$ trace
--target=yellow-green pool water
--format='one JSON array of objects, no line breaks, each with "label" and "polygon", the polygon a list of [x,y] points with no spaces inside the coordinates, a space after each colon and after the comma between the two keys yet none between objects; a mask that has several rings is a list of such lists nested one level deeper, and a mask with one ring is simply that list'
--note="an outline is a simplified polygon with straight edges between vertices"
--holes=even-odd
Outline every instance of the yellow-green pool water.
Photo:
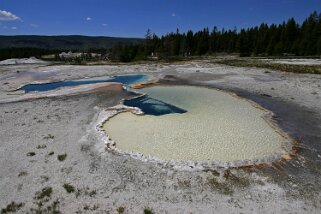
[{"label": "yellow-green pool water", "polygon": [[159,116],[147,115],[138,115],[128,112],[120,113],[106,121],[103,127],[109,137],[116,143],[116,147],[125,152],[140,153],[144,155],[153,157],[164,160],[190,161],[201,161],[218,160],[223,161],[252,160],[270,156],[283,151],[282,145],[288,140],[273,129],[263,118],[266,111],[256,107],[248,101],[218,90],[191,86],[156,86],[139,90],[143,93],[146,93],[150,97],[170,104],[187,111],[186,113],[179,113],[167,114]]}]

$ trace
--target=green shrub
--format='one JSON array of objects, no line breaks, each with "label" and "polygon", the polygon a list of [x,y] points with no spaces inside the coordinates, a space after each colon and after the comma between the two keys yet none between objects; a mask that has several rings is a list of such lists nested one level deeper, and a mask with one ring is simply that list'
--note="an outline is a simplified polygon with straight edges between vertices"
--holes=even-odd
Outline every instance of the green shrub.
[{"label": "green shrub", "polygon": [[63,186],[65,190],[69,193],[75,192],[75,188],[71,185],[67,183],[66,182]]},{"label": "green shrub", "polygon": [[89,196],[92,197],[95,195],[96,195],[97,191],[96,193],[96,190],[91,190],[93,191],[89,192]]},{"label": "green shrub", "polygon": [[46,135],[48,136],[43,137],[43,139],[54,139],[54,136],[50,134]]},{"label": "green shrub", "polygon": [[12,211],[12,213],[17,211],[21,209],[24,205],[24,203],[18,203],[12,202],[6,206],[6,208],[1,209],[1,214],[11,213]]},{"label": "green shrub", "polygon": [[45,149],[47,146],[44,144],[40,145],[39,145],[35,148],[40,149]]},{"label": "green shrub", "polygon": [[46,187],[44,188],[40,191],[36,192],[35,198],[39,200],[48,197],[46,198],[50,198],[53,191],[51,187]]},{"label": "green shrub", "polygon": [[115,210],[120,214],[124,213],[125,209],[124,207],[119,207]]},{"label": "green shrub", "polygon": [[23,171],[19,173],[18,176],[19,177],[23,176],[27,176],[29,174],[25,171]]},{"label": "green shrub", "polygon": [[144,210],[144,214],[153,214],[153,211],[149,208],[145,208]]},{"label": "green shrub", "polygon": [[60,154],[62,155],[58,155],[57,158],[59,161],[64,161],[66,159],[67,155],[68,154]]}]

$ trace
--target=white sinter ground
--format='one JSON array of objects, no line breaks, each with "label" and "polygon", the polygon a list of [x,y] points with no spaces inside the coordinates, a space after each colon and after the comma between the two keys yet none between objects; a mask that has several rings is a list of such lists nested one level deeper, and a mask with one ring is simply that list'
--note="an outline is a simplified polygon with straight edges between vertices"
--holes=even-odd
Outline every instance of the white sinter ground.
[{"label": "white sinter ground", "polygon": [[190,161],[203,161],[216,160],[223,161],[252,160],[272,156],[277,153],[283,152],[282,145],[288,140],[273,129],[262,117],[267,111],[254,107],[251,103],[244,99],[240,99],[225,92],[207,88],[188,86],[156,86],[140,90],[141,92],[146,93],[151,97],[187,110],[189,112],[182,114],[169,114],[161,116],[156,116],[146,115],[140,116],[129,112],[121,113],[109,119],[104,125],[107,135],[116,142],[116,147],[125,152],[138,152],[146,156],[150,156],[164,160]]}]

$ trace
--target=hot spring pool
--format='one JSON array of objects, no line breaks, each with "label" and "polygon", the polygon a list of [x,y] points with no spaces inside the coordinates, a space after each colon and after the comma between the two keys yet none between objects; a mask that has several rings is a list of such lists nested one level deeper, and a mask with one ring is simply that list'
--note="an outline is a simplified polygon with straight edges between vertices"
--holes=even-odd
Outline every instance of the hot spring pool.
[{"label": "hot spring pool", "polygon": [[[142,115],[137,115],[130,112],[119,113],[104,123],[103,127],[108,136],[116,143],[116,147],[122,151],[132,153],[140,153],[144,155],[164,160],[189,161],[207,161],[216,160],[229,162],[243,160],[253,160],[268,157],[285,152],[283,148],[284,144],[289,140],[278,132],[262,117],[268,112],[261,108],[257,108],[253,104],[246,100],[218,90],[191,86],[153,86],[155,87],[145,88],[138,91],[147,94],[150,99],[146,99],[142,102],[138,102],[144,112],[144,105],[148,105],[153,108],[148,114]],[[152,114],[156,111],[164,112],[164,114]],[[130,105],[135,106],[135,102],[132,101]],[[178,109],[183,111],[174,111]]]},{"label": "hot spring pool", "polygon": [[108,82],[118,82],[123,84],[126,85],[134,84],[134,83],[146,81],[149,78],[145,75],[141,74],[138,74],[134,75],[123,75],[110,77],[110,76],[99,78],[92,78],[76,80],[69,80],[56,82],[39,84],[29,84],[22,87],[19,89],[25,91],[25,93],[34,92],[38,92],[54,90],[63,87],[70,87],[82,85],[101,83]]}]

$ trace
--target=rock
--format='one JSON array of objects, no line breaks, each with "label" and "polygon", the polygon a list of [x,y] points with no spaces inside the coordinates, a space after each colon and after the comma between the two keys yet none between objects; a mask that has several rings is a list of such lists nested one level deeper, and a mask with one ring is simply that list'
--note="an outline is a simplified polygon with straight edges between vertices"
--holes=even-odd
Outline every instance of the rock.
[{"label": "rock", "polygon": [[269,97],[273,97],[272,96],[268,94],[262,93],[261,96]]},{"label": "rock", "polygon": [[245,199],[252,199],[252,197],[249,193],[249,195],[247,195],[246,194]]}]

